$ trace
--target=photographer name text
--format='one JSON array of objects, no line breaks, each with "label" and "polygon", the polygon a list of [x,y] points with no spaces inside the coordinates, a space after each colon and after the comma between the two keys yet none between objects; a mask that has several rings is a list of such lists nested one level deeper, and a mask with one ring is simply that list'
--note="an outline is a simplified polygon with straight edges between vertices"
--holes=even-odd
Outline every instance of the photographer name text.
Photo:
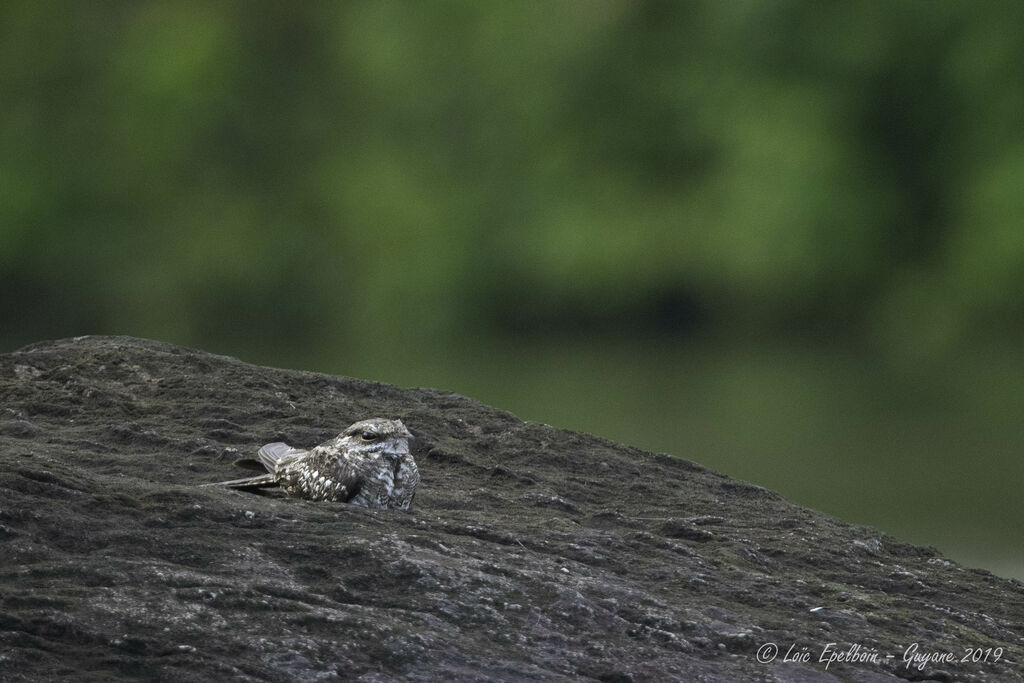
[{"label": "photographer name text", "polygon": [[776,643],[768,642],[759,647],[756,654],[757,660],[763,664],[778,660],[783,663],[822,663],[826,670],[834,664],[883,664],[899,658],[907,669],[922,671],[927,667],[958,664],[997,662],[1003,657],[1004,651],[1003,647],[978,648],[968,647],[959,652],[944,650],[930,650],[916,643],[911,643],[900,654],[884,653],[873,647],[867,647],[860,644],[841,645],[837,643],[828,643],[816,649],[806,646],[798,646],[795,642],[782,651]]}]

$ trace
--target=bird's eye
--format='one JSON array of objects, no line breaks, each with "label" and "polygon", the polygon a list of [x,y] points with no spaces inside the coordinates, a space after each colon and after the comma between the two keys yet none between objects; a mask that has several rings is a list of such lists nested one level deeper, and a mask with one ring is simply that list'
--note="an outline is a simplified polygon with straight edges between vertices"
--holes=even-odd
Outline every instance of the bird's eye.
[{"label": "bird's eye", "polygon": [[370,442],[377,440],[379,437],[379,435],[373,432],[368,431],[364,431],[360,434],[360,438],[365,441]]}]

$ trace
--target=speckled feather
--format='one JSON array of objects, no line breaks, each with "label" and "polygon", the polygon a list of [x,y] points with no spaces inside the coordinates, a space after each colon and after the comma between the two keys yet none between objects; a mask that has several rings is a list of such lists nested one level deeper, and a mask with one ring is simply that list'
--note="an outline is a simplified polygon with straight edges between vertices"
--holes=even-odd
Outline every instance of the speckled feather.
[{"label": "speckled feather", "polygon": [[[372,418],[354,423],[335,438],[309,450],[298,449],[279,442],[264,445],[258,452],[259,462],[269,473],[260,476],[212,484],[244,489],[280,486],[287,494],[317,501],[341,501],[372,508],[408,509],[416,492],[420,478],[416,464],[409,451],[408,441],[414,437],[400,420]],[[235,464],[252,468],[257,461],[247,460]]]}]

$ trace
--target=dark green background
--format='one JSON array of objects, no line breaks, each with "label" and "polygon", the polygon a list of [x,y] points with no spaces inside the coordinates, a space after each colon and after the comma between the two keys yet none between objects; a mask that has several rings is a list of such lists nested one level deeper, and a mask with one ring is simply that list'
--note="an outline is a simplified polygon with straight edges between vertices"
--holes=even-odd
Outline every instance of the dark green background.
[{"label": "dark green background", "polygon": [[969,564],[1024,578],[1024,422],[1024,5],[1018,2],[592,2],[99,3],[7,2],[0,4],[0,338],[3,351],[40,339],[91,333],[124,333],[195,346],[256,362],[455,390],[537,420],[679,455],[777,490],[795,500],[942,550]]}]

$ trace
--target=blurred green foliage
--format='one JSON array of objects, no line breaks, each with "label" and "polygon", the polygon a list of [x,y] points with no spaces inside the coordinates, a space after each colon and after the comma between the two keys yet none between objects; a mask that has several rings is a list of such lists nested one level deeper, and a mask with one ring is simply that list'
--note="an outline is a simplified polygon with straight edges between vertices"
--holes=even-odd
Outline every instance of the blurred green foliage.
[{"label": "blurred green foliage", "polygon": [[614,331],[627,321],[633,330],[828,333],[867,342],[904,357],[944,352],[980,330],[1019,331],[1024,267],[1024,44],[1020,3],[921,3],[609,2],[82,3],[5,2],[0,9],[0,299],[8,343],[89,330],[127,329],[137,334],[316,359],[324,353],[373,354],[409,343],[400,326],[432,344],[472,332]]},{"label": "blurred green foliage", "polygon": [[[892,454],[880,433],[921,434],[902,448],[908,464],[888,481],[905,481],[925,465],[937,433],[963,439],[992,413],[977,409],[956,428],[957,359],[969,347],[1015,344],[1024,328],[1024,4],[1015,1],[839,2],[752,1],[408,2],[367,0],[326,3],[234,2],[5,2],[0,4],[0,338],[4,351],[40,339],[90,333],[125,333],[202,347],[261,362],[459,389],[523,413],[685,455],[825,506],[837,489],[867,508],[886,507],[865,479],[822,484],[820,454],[885,471]],[[995,493],[981,520],[997,524],[1018,470],[1019,428],[1002,423],[991,435]],[[885,378],[895,367],[906,387],[940,387],[941,407],[928,406],[928,393],[891,400]],[[865,380],[844,349],[881,362]],[[1001,355],[970,370],[998,381]],[[938,462],[963,464],[963,450],[948,450]],[[1020,525],[1019,512],[981,543]]]}]

